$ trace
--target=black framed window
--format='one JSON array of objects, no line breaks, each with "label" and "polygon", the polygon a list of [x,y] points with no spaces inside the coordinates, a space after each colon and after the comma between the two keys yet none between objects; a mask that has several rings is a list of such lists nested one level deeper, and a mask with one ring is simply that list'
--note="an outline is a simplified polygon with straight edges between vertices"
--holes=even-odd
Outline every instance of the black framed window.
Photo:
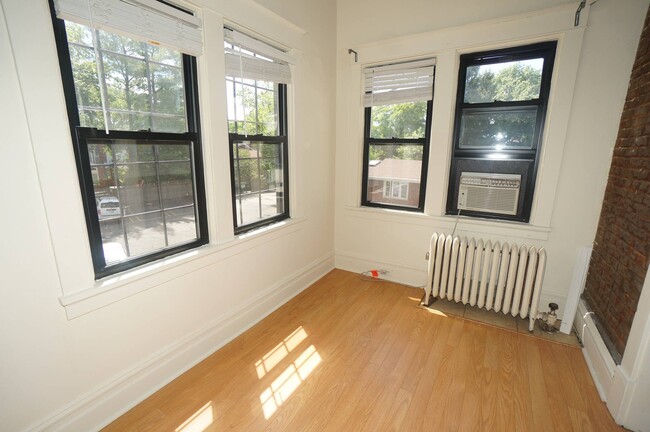
[{"label": "black framed window", "polygon": [[425,196],[432,112],[433,85],[435,68],[433,59],[368,67],[364,69],[365,81],[364,105],[365,109],[362,194],[361,202],[363,206],[377,207],[416,211],[423,211]]},{"label": "black framed window", "polygon": [[[239,45],[227,38],[224,44],[226,54],[226,88],[227,94],[233,215],[235,235],[289,218],[289,186],[287,118],[287,66],[254,49]],[[233,31],[228,29],[227,35]]]},{"label": "black framed window", "polygon": [[191,56],[116,34],[57,19],[52,8],[53,21],[66,100],[96,279],[208,243],[208,234],[199,120],[196,59]]},{"label": "black framed window", "polygon": [[447,214],[457,214],[461,209],[463,214],[483,217],[527,222],[530,217],[542,135],[548,102],[556,45],[554,41],[518,47],[463,55],[460,58],[460,66],[454,130],[454,141],[447,204]]}]

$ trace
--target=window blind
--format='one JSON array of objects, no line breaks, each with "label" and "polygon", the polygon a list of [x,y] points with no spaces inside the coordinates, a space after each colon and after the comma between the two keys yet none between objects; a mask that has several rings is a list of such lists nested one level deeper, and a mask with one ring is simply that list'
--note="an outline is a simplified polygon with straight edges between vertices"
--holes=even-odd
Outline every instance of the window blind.
[{"label": "window blind", "polygon": [[392,64],[373,66],[364,68],[364,107],[418,101],[426,101],[432,99],[433,91],[435,59],[428,59]]},{"label": "window blind", "polygon": [[291,84],[291,70],[290,65],[293,61],[292,57],[287,53],[232,29],[224,28],[224,40],[233,47],[225,49],[225,60],[226,76],[286,84]]},{"label": "window blind", "polygon": [[202,54],[203,48],[201,26],[201,20],[193,15],[161,2],[154,0],[54,0],[55,9],[57,18],[114,33],[120,34],[155,45],[163,46],[189,55],[198,56]]}]

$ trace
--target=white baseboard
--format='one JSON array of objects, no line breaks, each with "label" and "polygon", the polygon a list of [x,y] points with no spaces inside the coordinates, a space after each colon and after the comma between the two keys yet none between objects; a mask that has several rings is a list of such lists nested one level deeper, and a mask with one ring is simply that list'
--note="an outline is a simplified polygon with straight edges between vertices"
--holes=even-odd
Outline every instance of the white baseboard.
[{"label": "white baseboard", "polygon": [[607,402],[609,393],[613,383],[617,367],[595,325],[592,318],[585,305],[581,299],[578,303],[574,321],[574,325],[584,346],[582,351],[600,396],[603,401]]},{"label": "white baseboard", "polygon": [[334,268],[334,258],[332,254],[327,254],[282,280],[264,290],[237,309],[209,324],[172,345],[154,354],[128,371],[76,400],[46,419],[27,430],[33,431],[91,431],[100,429],[201,361],[258,322],[312,284]]},{"label": "white baseboard", "polygon": [[[415,287],[424,287],[427,277],[426,262],[423,255],[423,266],[420,268],[399,263],[375,259],[348,252],[337,252],[335,256],[335,264],[336,268],[359,273],[373,269],[383,269],[388,270],[391,274],[381,277],[387,280]],[[548,290],[543,290],[540,296],[539,311],[546,311],[548,303],[553,302],[558,304],[562,314],[566,300],[566,293],[559,292]]]},{"label": "white baseboard", "polygon": [[423,264],[421,268],[416,267],[394,262],[379,260],[348,252],[337,252],[335,256],[335,267],[344,270],[359,273],[374,269],[383,269],[389,271],[389,274],[381,277],[387,280],[415,287],[423,287],[426,282],[427,273],[426,268],[426,262],[423,255],[422,260]]}]

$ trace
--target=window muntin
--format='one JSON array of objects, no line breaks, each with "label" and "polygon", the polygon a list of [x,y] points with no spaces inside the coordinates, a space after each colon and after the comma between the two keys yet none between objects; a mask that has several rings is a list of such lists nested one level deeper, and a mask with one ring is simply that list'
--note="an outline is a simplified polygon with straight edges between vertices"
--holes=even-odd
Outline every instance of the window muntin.
[{"label": "window muntin", "polygon": [[229,133],[244,135],[255,135],[278,136],[278,114],[277,97],[278,85],[270,82],[242,79],[238,77],[226,77],[227,102],[228,106],[228,123]]},{"label": "window muntin", "polygon": [[67,103],[83,197],[95,274],[98,279],[208,242],[200,142],[198,131],[198,111],[196,81],[196,62],[193,57],[114,34],[55,19],[54,23]]},{"label": "window muntin", "polygon": [[149,130],[159,132],[188,132],[187,126],[182,54],[171,50],[70,22],[66,22],[66,31],[72,66],[81,127],[106,128],[101,97],[102,90],[105,96],[106,116],[109,130]]},{"label": "window muntin", "polygon": [[506,49],[461,55],[460,62],[453,147],[447,203],[447,214],[457,214],[460,175],[464,172],[471,173],[475,172],[514,175],[519,175],[522,179],[515,215],[498,214],[487,211],[463,210],[463,214],[483,217],[527,222],[530,216],[541,140],[550,90],[551,77],[557,43],[554,41]]},{"label": "window muntin", "polygon": [[237,226],[244,226],[254,224],[269,218],[284,214],[287,210],[283,191],[284,173],[284,147],[282,142],[258,141],[243,141],[233,140],[232,149],[236,193],[235,194],[235,209]]},{"label": "window muntin", "polygon": [[[257,79],[250,79],[245,76],[227,76],[226,81],[229,138],[231,159],[231,171],[235,233],[239,234],[289,217],[288,188],[288,142],[286,132],[286,84]],[[273,64],[273,59],[224,41],[225,52],[239,53]]]}]

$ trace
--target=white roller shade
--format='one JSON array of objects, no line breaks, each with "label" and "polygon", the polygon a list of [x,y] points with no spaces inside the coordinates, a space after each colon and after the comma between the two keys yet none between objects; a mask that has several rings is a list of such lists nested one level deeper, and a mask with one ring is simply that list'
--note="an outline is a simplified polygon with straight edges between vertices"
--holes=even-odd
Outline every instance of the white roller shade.
[{"label": "white roller shade", "polygon": [[290,64],[293,60],[289,54],[265,43],[233,30],[225,28],[224,33],[224,40],[233,46],[233,48],[225,48],[225,61],[226,75],[240,78],[287,84],[291,84],[291,71]]},{"label": "white roller shade", "polygon": [[435,59],[427,59],[408,62],[375,66],[364,68],[364,107],[418,101],[424,101],[431,100],[433,96],[433,91]]},{"label": "white roller shade", "polygon": [[201,20],[197,17],[155,0],[54,0],[56,14],[58,18],[114,33],[120,34],[155,45],[160,45],[187,54],[195,56],[201,55],[203,50],[201,26]]}]

